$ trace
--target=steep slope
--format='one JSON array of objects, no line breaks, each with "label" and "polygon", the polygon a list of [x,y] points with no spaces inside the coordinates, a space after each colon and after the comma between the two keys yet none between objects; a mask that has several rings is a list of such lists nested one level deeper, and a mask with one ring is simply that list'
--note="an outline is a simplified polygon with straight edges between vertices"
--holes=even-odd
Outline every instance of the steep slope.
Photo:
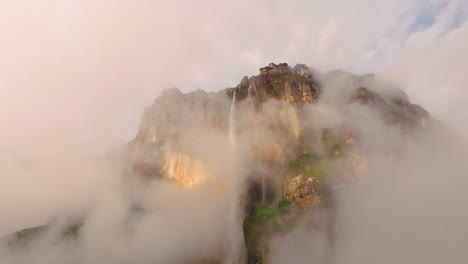
[{"label": "steep slope", "polygon": [[[150,178],[156,177],[171,178],[184,185],[188,186],[201,181],[202,175],[209,173],[199,158],[195,157],[181,146],[181,142],[201,137],[207,130],[228,134],[230,107],[233,96],[239,104],[240,113],[248,112],[263,112],[262,119],[250,120],[244,120],[245,127],[269,127],[274,130],[275,135],[284,134],[297,140],[300,136],[300,127],[298,114],[296,106],[317,100],[319,95],[319,86],[306,66],[300,64],[291,69],[286,63],[277,65],[273,64],[261,69],[259,76],[244,77],[240,84],[234,88],[229,88],[217,93],[207,93],[200,90],[187,94],[183,94],[175,88],[164,91],[162,95],[155,100],[154,104],[146,108],[140,129],[136,138],[132,143],[133,152],[130,161],[131,172]],[[285,142],[277,142],[276,151],[269,147],[264,151],[258,154],[271,157],[264,157],[273,160],[283,158],[284,145],[291,145],[295,140]],[[271,105],[263,105],[271,99],[292,103],[291,107],[285,106],[278,107]]]},{"label": "steep slope", "polygon": [[[306,111],[303,104],[318,102],[322,92],[317,78],[306,65],[297,65],[291,69],[285,62],[278,65],[272,63],[268,66],[260,69],[260,75],[249,77],[244,77],[238,86],[215,93],[207,93],[201,90],[185,94],[174,88],[164,91],[160,97],[155,100],[154,104],[146,108],[137,137],[131,144],[132,152],[129,165],[131,172],[149,178],[159,177],[173,179],[177,182],[188,186],[202,181],[203,174],[207,174],[209,170],[197,156],[185,149],[182,142],[205,139],[203,135],[208,131],[228,135],[230,108],[234,96],[239,117],[237,131],[241,133],[253,128],[266,128],[274,134],[274,139],[266,144],[256,143],[257,157],[265,161],[286,163],[300,152],[310,139],[310,133],[321,133],[304,127]],[[348,78],[348,89],[345,94],[344,104],[359,103],[379,114],[386,123],[408,130],[427,126],[432,118],[422,107],[410,103],[404,93],[400,89],[396,95],[386,95],[382,96],[364,85],[374,85],[375,77],[371,75],[361,77],[337,71],[326,74],[322,81],[340,78],[345,74]]]},{"label": "steep slope", "polygon": [[[207,93],[201,90],[185,94],[174,88],[166,90],[145,111],[136,138],[125,146],[125,177],[148,182],[157,179],[173,181],[183,187],[205,185],[240,200],[233,203],[235,208],[241,203],[241,221],[246,249],[247,262],[251,264],[268,263],[272,241],[282,236],[303,221],[312,208],[334,208],[333,192],[345,187],[367,176],[368,153],[374,151],[382,152],[390,158],[395,158],[404,146],[404,141],[416,137],[435,122],[428,112],[419,106],[411,103],[404,92],[380,82],[374,75],[358,76],[339,71],[320,74],[301,64],[291,67],[284,63],[277,65],[272,63],[255,76],[244,77],[237,86],[214,93]],[[19,240],[27,239],[30,235],[47,231],[48,226],[22,231],[17,234]],[[394,136],[403,135],[396,145],[385,145],[386,132]],[[329,231],[332,244],[333,214],[325,225],[312,225]],[[223,257],[211,256],[214,263],[221,263]],[[226,245],[220,245],[220,252],[226,253]],[[77,230],[72,234],[78,236],[79,227],[71,230]]]},{"label": "steep slope", "polygon": [[[139,153],[142,149],[150,149],[151,154],[135,154],[130,166],[135,173],[148,177],[169,178],[186,187],[205,182],[216,166],[185,149],[180,142],[192,140],[209,131],[215,131],[226,135],[230,133],[230,114],[232,103],[236,105],[237,124],[235,130],[238,136],[250,139],[246,169],[245,194],[243,200],[246,219],[243,225],[249,263],[268,263],[269,245],[273,239],[294,227],[296,222],[301,221],[304,212],[313,207],[333,206],[332,190],[344,187],[365,176],[368,162],[365,153],[361,151],[366,133],[360,128],[360,124],[347,120],[334,127],[310,127],[308,120],[318,118],[311,115],[310,106],[320,103],[322,92],[327,100],[327,90],[334,86],[330,81],[341,80],[346,88],[332,104],[336,109],[365,109],[387,125],[408,135],[417,134],[433,122],[432,118],[422,107],[410,103],[406,95],[399,89],[385,87],[378,93],[375,87],[382,86],[373,75],[357,76],[340,71],[331,72],[320,76],[304,65],[297,65],[292,68],[284,63],[277,65],[273,63],[261,69],[258,76],[244,77],[238,86],[210,94],[199,91],[184,95],[175,89],[168,90],[147,109],[138,135],[134,143],[135,153]],[[391,156],[398,152],[398,146],[383,150]]]}]

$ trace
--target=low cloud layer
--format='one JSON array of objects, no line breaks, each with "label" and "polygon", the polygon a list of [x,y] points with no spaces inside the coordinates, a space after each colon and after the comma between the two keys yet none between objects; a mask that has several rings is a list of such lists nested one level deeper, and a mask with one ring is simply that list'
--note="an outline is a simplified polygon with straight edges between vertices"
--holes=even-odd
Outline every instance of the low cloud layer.
[{"label": "low cloud layer", "polygon": [[[88,157],[95,157],[132,139],[137,131],[143,107],[151,103],[162,89],[175,86],[186,92],[200,87],[211,92],[236,85],[244,75],[257,74],[259,68],[271,62],[303,63],[324,71],[338,68],[358,73],[374,72],[407,92],[412,101],[422,105],[436,117],[463,131],[468,120],[467,91],[468,2],[464,1],[394,1],[390,2],[360,1],[231,1],[138,1],[122,0],[46,1],[8,0],[0,2],[0,126],[2,133],[0,142],[0,236],[21,228],[45,223],[50,217],[70,208],[90,208],[95,200],[105,211],[97,210],[85,239],[92,241],[102,233],[92,229],[94,223],[99,227],[100,213],[112,215],[121,213],[121,197],[126,190],[114,176],[119,168],[89,164]],[[343,206],[342,213],[351,220],[345,227],[363,228],[363,220],[351,212],[350,208],[369,218],[382,219],[388,212],[372,212],[379,200],[390,200],[389,208],[396,208],[413,224],[424,222],[422,216],[437,220],[436,231],[447,227],[447,236],[454,239],[453,250],[459,252],[466,241],[455,233],[466,234],[466,229],[458,230],[457,219],[438,219],[462,209],[463,201],[460,188],[467,184],[457,172],[466,172],[466,168],[452,168],[454,164],[464,163],[456,158],[445,164],[448,153],[437,148],[446,138],[431,137],[432,148],[415,147],[401,163],[412,162],[419,152],[418,165],[399,168],[396,178],[386,172],[379,179],[394,178],[399,197],[407,197],[415,184],[423,187],[412,204],[405,204],[406,199],[386,199],[395,195],[386,188],[388,182],[364,183],[384,192],[365,192],[362,198],[357,190],[350,202],[361,204],[362,208]],[[207,242],[206,248],[185,247],[197,252],[206,250],[208,256],[212,245],[219,244],[218,235],[225,226],[207,226],[202,216],[215,217],[226,213],[223,208],[228,201],[216,192],[197,190],[185,195],[168,186],[158,196],[149,198],[153,207],[177,196],[173,211],[166,214],[170,221],[183,230],[184,238],[169,232],[165,249],[171,251],[181,243],[196,244],[194,236]],[[207,200],[211,201],[190,227],[185,226],[183,218],[191,214],[190,207]],[[139,248],[127,248],[126,256],[147,255],[166,263],[159,251],[149,252]],[[151,241],[163,233],[164,225],[155,225],[161,230],[148,230],[144,222],[141,232],[149,235],[136,238]],[[120,248],[119,240],[126,236],[115,235],[116,245],[97,249],[93,247],[84,250],[104,250]],[[313,110],[333,119],[337,114],[324,107]],[[425,168],[425,160],[441,160],[439,166]],[[399,181],[408,174],[415,175],[408,186]],[[411,209],[420,205],[429,209],[420,215]],[[357,245],[371,246],[370,238],[364,236]],[[286,249],[278,251],[278,259],[289,254]],[[90,263],[100,261],[92,258],[102,255],[90,252]],[[41,261],[49,264],[56,251]],[[385,246],[397,252],[405,245],[395,246]],[[450,201],[450,206],[436,205],[441,201]],[[432,242],[431,234],[419,236]],[[428,194],[440,192],[440,200]],[[444,174],[455,176],[444,182]],[[440,245],[428,243],[428,248],[433,249]],[[416,232],[429,232],[424,226]],[[113,234],[113,230],[104,230],[105,235]],[[341,241],[346,247],[353,241]],[[213,233],[204,231],[213,227]],[[187,241],[185,234],[193,235]],[[427,208],[426,203],[436,204]],[[396,168],[389,166],[387,172]]]},{"label": "low cloud layer", "polygon": [[[463,48],[468,44],[468,7],[466,1],[394,1],[387,3],[368,1],[239,1],[230,3],[215,1],[70,1],[64,2],[48,0],[37,3],[22,1],[3,1],[0,8],[1,99],[6,135],[25,133],[23,127],[35,127],[36,134],[45,137],[52,132],[57,136],[70,137],[83,143],[86,150],[95,149],[97,141],[105,148],[126,140],[134,135],[142,107],[150,103],[162,89],[175,86],[185,91],[201,88],[212,91],[236,85],[244,75],[256,74],[258,68],[270,62],[304,63],[323,70],[339,68],[357,73],[374,72],[387,77],[408,92],[411,98],[424,105],[437,116],[451,122],[467,121],[466,96],[463,92],[467,83],[465,71],[467,59]],[[24,121],[11,123],[7,127],[5,121],[14,119]],[[55,122],[61,125],[50,131]]]},{"label": "low cloud layer", "polygon": [[[322,209],[318,208],[311,209],[296,228],[284,236],[276,238],[272,243],[271,263],[276,264],[293,262],[298,264],[307,263],[438,263],[445,261],[452,263],[463,263],[468,257],[464,247],[468,242],[466,235],[468,231],[465,192],[468,182],[468,167],[464,161],[468,150],[465,137],[459,137],[445,127],[429,130],[414,137],[409,137],[397,129],[382,124],[380,119],[366,109],[357,107],[346,117],[347,121],[358,125],[357,131],[361,134],[361,145],[366,146],[362,151],[366,153],[369,176],[346,188],[336,188],[332,194],[335,207]],[[325,124],[321,119],[318,123],[330,128],[330,120],[338,123],[342,122],[343,115],[331,114],[330,110],[319,104],[310,109],[315,113],[328,113]],[[390,154],[396,150],[400,153],[395,155]]]}]

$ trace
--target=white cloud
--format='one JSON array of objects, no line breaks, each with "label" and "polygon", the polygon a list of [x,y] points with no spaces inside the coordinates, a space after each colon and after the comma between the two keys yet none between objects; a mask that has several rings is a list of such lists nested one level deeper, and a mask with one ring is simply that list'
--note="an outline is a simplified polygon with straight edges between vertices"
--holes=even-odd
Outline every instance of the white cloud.
[{"label": "white cloud", "polygon": [[[96,153],[127,141],[135,135],[143,105],[149,104],[162,89],[175,85],[185,91],[200,87],[212,91],[236,85],[244,75],[257,74],[257,69],[270,62],[304,63],[323,69],[340,68],[360,73],[375,71],[396,82],[416,101],[440,118],[459,123],[468,121],[467,71],[468,67],[468,3],[464,1],[370,1],[319,0],[313,1],[157,1],[103,0],[59,1],[5,0],[0,3],[0,125],[2,132],[0,143],[1,149],[27,152],[33,159],[46,151],[54,156]],[[0,186],[21,187],[22,183],[13,181],[10,176],[0,175]],[[9,200],[20,200],[22,193],[10,193]],[[38,175],[24,175],[23,181],[29,182]]]}]

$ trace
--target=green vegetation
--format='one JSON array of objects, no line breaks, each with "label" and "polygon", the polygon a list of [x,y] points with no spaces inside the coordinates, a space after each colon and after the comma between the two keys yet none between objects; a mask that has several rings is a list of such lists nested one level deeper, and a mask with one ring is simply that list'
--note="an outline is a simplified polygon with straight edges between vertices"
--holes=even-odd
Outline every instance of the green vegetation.
[{"label": "green vegetation", "polygon": [[280,210],[288,209],[288,211],[291,205],[291,201],[290,203],[283,195],[281,199],[278,203],[277,208]]},{"label": "green vegetation", "polygon": [[36,227],[23,229],[15,232],[5,237],[8,245],[9,246],[21,248],[28,245],[30,242],[38,238],[42,235],[48,230],[49,226],[45,225],[41,225],[43,226],[38,226]]},{"label": "green vegetation", "polygon": [[296,78],[296,82],[301,85],[306,84],[308,84],[308,80],[304,77],[300,75],[295,75]]},{"label": "green vegetation", "polygon": [[41,226],[25,229],[15,232],[14,235],[16,240],[19,241],[32,238],[42,233],[48,229],[48,226],[45,225]]},{"label": "green vegetation", "polygon": [[276,206],[272,206],[264,205],[260,207],[248,216],[245,223],[244,229],[246,233],[246,236],[249,235],[270,234],[279,232],[285,229],[285,227],[292,227],[293,225],[292,220],[285,221],[284,217],[289,213],[292,204],[283,197],[282,197]]},{"label": "green vegetation", "polygon": [[81,228],[83,224],[81,222],[77,222],[73,224],[63,231],[63,236],[67,238],[71,238],[76,239],[79,235]]},{"label": "green vegetation", "polygon": [[260,207],[250,215],[249,219],[253,222],[265,224],[276,217],[287,214],[289,212],[290,206],[291,203],[287,201],[283,196],[282,199],[281,199],[276,207],[271,207],[267,205],[264,205]]},{"label": "green vegetation", "polygon": [[[303,175],[300,179],[299,186],[294,184],[290,185],[291,189],[283,189],[283,196],[275,206],[263,205],[250,214],[244,221],[243,227],[246,246],[248,250],[249,263],[266,263],[269,252],[269,244],[274,236],[283,235],[293,229],[297,223],[297,213],[298,207],[292,211],[292,203],[286,199],[287,191],[294,192],[293,195],[316,195],[318,191],[324,202],[325,207],[329,203],[330,191],[328,185],[328,177],[333,170],[336,163],[328,159],[322,160],[319,156],[312,153],[304,153],[299,155],[289,163],[288,170],[288,174],[292,176]],[[318,179],[310,181],[309,178]]]},{"label": "green vegetation", "polygon": [[304,153],[299,155],[296,159],[290,162],[288,168],[288,172],[294,174],[302,174],[306,177],[313,177],[317,178],[320,182],[324,182],[330,170],[330,164],[326,162],[321,160],[317,155],[310,153]]},{"label": "green vegetation", "polygon": [[265,263],[265,258],[268,254],[268,245],[273,235],[286,233],[296,225],[296,218],[290,214],[291,204],[283,196],[276,206],[272,206],[264,205],[260,207],[252,213],[245,219],[243,227],[246,245],[248,250],[248,256],[250,260],[250,263]]},{"label": "green vegetation", "polygon": [[304,153],[299,155],[296,159],[290,162],[288,168],[290,172],[298,172],[308,167],[316,166],[320,161],[320,157],[314,154],[310,153]]},{"label": "green vegetation", "polygon": [[313,177],[317,178],[317,180],[321,183],[323,183],[326,179],[328,173],[326,169],[321,165],[314,168],[310,168],[304,171],[303,174],[304,176],[308,178]]},{"label": "green vegetation", "polygon": [[[37,238],[38,238],[48,232],[51,227],[49,223],[48,225],[44,225],[25,229],[15,232],[9,236],[9,244],[12,246],[22,246]],[[64,229],[61,233],[61,238],[66,239],[74,239],[78,238],[81,228],[83,224],[82,222],[75,222],[70,225]]]},{"label": "green vegetation", "polygon": [[[329,195],[329,188],[328,184],[330,179],[329,178],[332,173],[337,170],[337,164],[335,159],[326,159],[322,160],[317,155],[310,153],[303,153],[294,160],[289,163],[288,173],[294,176],[300,174],[304,175],[301,182],[295,191],[300,193],[308,190],[312,190],[318,188],[319,195],[325,198]],[[309,178],[314,178],[318,181],[305,181]],[[336,146],[337,149],[340,146]]]}]

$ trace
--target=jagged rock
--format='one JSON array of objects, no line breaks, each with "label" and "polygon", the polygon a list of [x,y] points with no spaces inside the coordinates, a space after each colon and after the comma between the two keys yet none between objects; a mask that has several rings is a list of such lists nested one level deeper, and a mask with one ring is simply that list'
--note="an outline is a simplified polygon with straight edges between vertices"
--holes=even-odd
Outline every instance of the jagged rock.
[{"label": "jagged rock", "polygon": [[[178,89],[174,88],[166,90],[156,99],[152,105],[146,108],[140,128],[136,138],[132,143],[133,153],[130,157],[130,172],[149,178],[160,177],[173,179],[177,182],[192,182],[187,179],[187,174],[197,174],[192,168],[193,161],[187,162],[187,168],[172,169],[172,165],[167,163],[170,159],[166,158],[169,154],[163,154],[169,151],[173,153],[178,153],[178,142],[199,127],[207,127],[221,131],[227,131],[229,110],[232,96],[236,95],[236,102],[240,104],[247,99],[252,100],[256,108],[262,107],[264,103],[270,100],[284,101],[295,105],[313,101],[317,99],[319,94],[318,84],[312,75],[311,70],[304,65],[296,65],[293,69],[285,63],[277,65],[272,63],[268,66],[261,69],[261,75],[250,77],[245,76],[236,88],[227,89],[227,97],[226,92],[214,93],[209,94],[201,90],[186,94],[181,93]],[[273,127],[276,133],[282,133],[286,129],[290,129],[290,134],[299,140],[300,134],[300,124],[297,111],[293,108],[283,109],[267,108],[263,110],[270,115],[269,124],[261,124]],[[268,153],[279,153],[275,156],[282,155],[284,146],[279,146],[278,151]],[[174,156],[189,157],[187,153],[180,152]],[[173,171],[183,171],[185,175],[174,174]],[[198,160],[195,156],[189,160]]]},{"label": "jagged rock", "polygon": [[[301,152],[305,144],[314,133],[303,126],[303,104],[319,102],[322,90],[321,84],[330,79],[338,79],[351,88],[343,92],[344,104],[358,104],[371,109],[379,115],[386,124],[406,130],[415,130],[422,129],[432,122],[430,115],[421,107],[410,103],[405,93],[398,89],[394,89],[378,91],[371,89],[377,81],[375,75],[357,76],[340,70],[327,73],[320,81],[309,67],[300,63],[292,68],[286,63],[277,64],[272,63],[260,69],[260,75],[249,77],[245,76],[236,87],[209,94],[200,90],[187,94],[183,94],[175,89],[166,90],[146,111],[137,138],[133,143],[136,149],[145,149],[130,162],[134,172],[147,178],[158,177],[171,179],[182,186],[189,186],[202,182],[205,176],[210,173],[203,162],[197,157],[178,148],[178,142],[192,134],[199,126],[208,127],[221,133],[228,133],[230,105],[234,102],[243,122],[236,129],[242,132],[261,127],[267,130],[272,137],[267,141],[260,141],[253,145],[253,153],[257,154],[251,162],[266,169],[251,172],[253,178],[257,179],[266,176],[281,180],[279,186],[280,192],[273,192],[278,184],[269,183],[264,187],[254,181],[247,189],[246,209],[247,217],[244,222],[245,241],[248,251],[248,264],[267,263],[269,254],[269,243],[276,237],[280,236],[302,218],[303,212],[317,206],[331,206],[333,202],[330,194],[333,189],[349,185],[365,176],[367,172],[367,159],[357,148],[362,140],[358,124],[344,123],[337,128],[320,130],[318,143],[322,154],[316,155]],[[258,201],[261,188],[267,188],[268,198],[262,204]],[[263,117],[259,119],[248,117],[253,114]],[[281,197],[280,204],[274,204]]]},{"label": "jagged rock", "polygon": [[351,98],[351,102],[358,102],[362,104],[374,105],[379,106],[385,106],[386,103],[384,99],[380,97],[377,93],[375,93],[364,87],[359,87],[359,88],[355,90]]},{"label": "jagged rock", "polygon": [[47,224],[29,228],[24,229],[14,232],[14,233],[3,238],[0,242],[4,242],[9,248],[16,249],[22,249],[30,245],[40,239],[47,234],[53,234],[58,242],[59,241],[65,239],[77,239],[80,233],[81,229],[84,224],[83,219],[76,219],[65,224],[59,223],[55,220],[50,220]]},{"label": "jagged rock", "polygon": [[[278,141],[269,143],[270,147],[258,146],[258,157],[271,164],[287,160],[285,154],[291,150],[284,150],[309,139],[305,137],[310,134],[302,129],[301,104],[319,101],[321,90],[318,81],[310,68],[303,64],[298,64],[292,68],[286,63],[275,64],[271,62],[268,66],[261,68],[259,75],[250,77],[245,76],[235,88],[229,88],[217,93],[208,93],[198,90],[185,95],[175,88],[167,89],[156,99],[152,105],[146,108],[140,128],[136,138],[131,144],[129,171],[134,174],[141,175],[149,179],[157,177],[170,178],[180,183],[199,182],[197,179],[189,180],[190,175],[198,175],[199,167],[192,164],[198,164],[198,158],[181,150],[178,146],[180,141],[189,137],[196,138],[196,130],[200,127],[206,127],[227,134],[230,104],[235,93],[235,102],[240,105],[240,110],[254,106],[255,111],[261,111],[268,119],[250,121],[243,130],[260,126],[269,127],[274,134],[278,136]],[[403,129],[423,128],[432,122],[430,115],[421,107],[410,103],[406,95],[401,90],[393,89],[391,94],[380,94],[362,85],[373,85],[377,78],[371,74],[358,76],[338,70],[327,73],[324,78],[344,79],[352,87],[356,87],[350,95],[348,103],[357,103],[371,108],[381,115],[384,121],[391,125],[399,126]],[[341,136],[345,145],[352,145],[357,137],[352,124]],[[268,106],[268,101],[274,101],[290,103],[290,107]],[[172,156],[184,157],[185,162],[175,162],[166,157]],[[336,152],[333,148],[342,147],[336,144],[326,149]],[[173,163],[183,167],[174,168]]]},{"label": "jagged rock", "polygon": [[239,85],[232,89],[228,90],[228,94],[231,98],[236,90],[236,100],[243,100],[247,98],[253,99],[257,105],[267,101],[272,98],[285,101],[290,103],[301,104],[307,102],[311,102],[318,99],[320,91],[317,81],[313,77],[311,71],[305,65],[299,64],[292,69],[285,62],[278,65],[272,63],[268,66],[260,69],[260,75],[251,77],[250,79],[243,79]]},{"label": "jagged rock", "polygon": [[165,155],[160,172],[163,175],[167,178],[172,179],[178,184],[184,186],[189,187],[202,182],[208,176],[209,172],[204,163],[200,160],[183,153],[173,152],[168,151],[163,154]]},{"label": "jagged rock", "polygon": [[290,68],[287,63],[280,63],[279,65],[273,64],[275,63],[271,63],[267,66],[259,69],[261,74],[266,74],[270,73],[271,74],[280,73],[284,73],[290,71]]},{"label": "jagged rock", "polygon": [[398,97],[394,97],[391,101],[387,102],[385,99],[375,92],[371,91],[368,88],[360,87],[354,91],[350,101],[360,103],[360,104],[367,105],[377,111],[382,117],[384,121],[391,125],[398,125],[404,129],[409,129],[417,127],[425,127],[430,124],[432,119],[427,111],[419,105],[412,104],[407,101],[406,95]]},{"label": "jagged rock", "polygon": [[[349,185],[367,174],[367,157],[358,150],[363,139],[358,125],[347,120],[331,128],[318,128],[304,125],[306,118],[315,118],[306,115],[308,107],[321,100],[329,80],[340,79],[348,89],[343,90],[342,103],[346,106],[370,108],[388,125],[400,128],[404,131],[420,131],[434,122],[428,112],[418,105],[411,104],[406,94],[398,89],[383,90],[371,89],[377,81],[375,75],[358,76],[339,70],[330,72],[320,77],[304,64],[298,64],[291,68],[287,63],[271,64],[260,69],[260,74],[252,77],[245,76],[237,86],[214,93],[210,93],[200,90],[185,94],[174,88],[166,90],[145,110],[137,136],[125,147],[127,165],[126,172],[129,176],[149,180],[160,178],[168,179],[182,186],[188,187],[204,182],[212,172],[209,162],[183,146],[182,142],[196,143],[203,147],[203,140],[210,137],[202,134],[208,130],[219,135],[227,135],[233,132],[244,135],[252,131],[260,131],[261,136],[249,143],[251,156],[245,170],[249,178],[246,184],[246,197],[243,201],[247,216],[243,224],[249,264],[268,263],[269,245],[272,240],[290,230],[303,217],[304,212],[318,206],[329,206],[333,204],[331,194],[334,189]],[[47,230],[48,225],[18,232],[17,237],[33,237]],[[235,108],[238,123],[235,129],[230,129],[230,110]],[[207,260],[201,257],[193,259],[193,263],[218,262],[218,258]],[[80,226],[66,232],[70,234],[78,233]],[[317,154],[310,152],[310,145],[317,149]]]},{"label": "jagged rock", "polygon": [[214,128],[218,128],[222,126],[221,120],[223,117],[219,115],[215,105],[210,104],[209,96],[206,92],[199,90],[186,94],[182,94],[177,88],[172,88],[167,90],[163,91],[162,95],[155,100],[154,104],[146,108],[144,114],[141,125],[136,138],[137,143],[150,144],[158,144],[162,141],[170,141],[175,142],[178,140],[179,132],[192,127],[203,124]]}]

